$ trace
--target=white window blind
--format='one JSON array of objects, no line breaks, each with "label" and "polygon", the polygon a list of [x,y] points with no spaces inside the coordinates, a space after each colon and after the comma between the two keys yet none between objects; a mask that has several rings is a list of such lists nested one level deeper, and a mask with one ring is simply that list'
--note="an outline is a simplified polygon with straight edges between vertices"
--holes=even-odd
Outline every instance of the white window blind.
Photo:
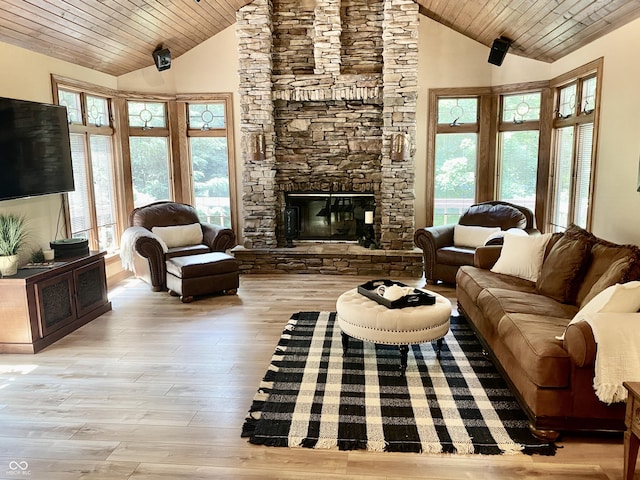
[{"label": "white window blind", "polygon": [[85,233],[91,226],[90,203],[87,185],[86,155],[85,136],[82,134],[70,134],[70,143],[71,147],[74,179],[75,190],[68,194],[71,223],[71,232],[74,237],[79,236],[85,238]]},{"label": "white window blind", "polygon": [[575,212],[573,222],[578,225],[584,228],[587,224],[589,205],[591,177],[592,152],[593,148],[593,135],[594,125],[591,123],[579,125],[578,129],[577,156],[577,167],[575,183]]}]

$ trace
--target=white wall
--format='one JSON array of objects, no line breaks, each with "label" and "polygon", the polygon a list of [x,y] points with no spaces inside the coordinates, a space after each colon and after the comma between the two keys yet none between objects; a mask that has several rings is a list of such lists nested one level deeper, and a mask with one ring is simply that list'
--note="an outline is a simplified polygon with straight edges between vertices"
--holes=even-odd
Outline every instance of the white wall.
[{"label": "white wall", "polygon": [[[116,77],[104,74],[7,44],[0,43],[0,59],[3,65],[3,72],[0,76],[0,96],[46,103],[51,103],[53,99],[52,95],[51,74],[59,75],[96,84],[110,88],[116,88]],[[21,254],[21,262],[27,262],[32,251],[48,248],[51,240],[64,237],[64,233],[58,235],[57,232],[64,232],[64,221],[63,216],[58,220],[62,203],[62,195],[56,194],[0,202],[0,213],[14,213],[26,216],[29,230],[29,245]]]}]

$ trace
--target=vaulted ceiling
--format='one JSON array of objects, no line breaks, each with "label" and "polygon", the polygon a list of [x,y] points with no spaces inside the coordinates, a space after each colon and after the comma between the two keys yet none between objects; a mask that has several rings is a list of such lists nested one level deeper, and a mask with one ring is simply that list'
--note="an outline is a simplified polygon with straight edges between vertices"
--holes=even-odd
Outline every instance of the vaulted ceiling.
[{"label": "vaulted ceiling", "polygon": [[[235,23],[235,12],[252,1],[244,0],[0,0],[0,41],[21,47],[112,75],[118,76],[153,64],[151,53],[159,46],[168,47],[175,58]],[[510,53],[547,62],[552,62],[640,16],[640,0],[417,0],[422,14],[489,47],[495,38],[503,36],[513,41]]]}]

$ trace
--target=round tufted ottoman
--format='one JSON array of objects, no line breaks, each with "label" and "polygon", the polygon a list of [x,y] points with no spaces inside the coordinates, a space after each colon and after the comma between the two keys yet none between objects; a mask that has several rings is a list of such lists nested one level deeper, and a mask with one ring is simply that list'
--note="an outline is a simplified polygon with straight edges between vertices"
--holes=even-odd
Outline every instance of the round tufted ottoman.
[{"label": "round tufted ottoman", "polygon": [[342,332],[343,351],[347,354],[350,337],[379,344],[392,345],[399,345],[401,360],[400,369],[403,375],[407,366],[408,345],[437,340],[437,354],[439,358],[443,337],[449,332],[451,309],[451,302],[441,295],[431,292],[436,298],[435,304],[390,309],[361,294],[355,288],[340,295],[336,302],[337,320]]}]

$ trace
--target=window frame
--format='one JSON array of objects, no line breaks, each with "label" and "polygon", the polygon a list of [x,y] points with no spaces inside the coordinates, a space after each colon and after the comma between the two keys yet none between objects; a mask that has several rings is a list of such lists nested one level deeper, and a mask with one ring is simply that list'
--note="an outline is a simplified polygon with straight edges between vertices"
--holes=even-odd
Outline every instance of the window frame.
[{"label": "window frame", "polygon": [[[490,127],[489,122],[491,107],[490,95],[492,90],[488,87],[470,88],[457,88],[429,89],[428,135],[427,140],[427,155],[426,176],[428,180],[426,187],[426,225],[433,225],[435,201],[435,170],[436,138],[438,134],[455,133],[478,133],[476,168],[476,185],[474,203],[487,196],[488,187],[484,183],[486,176],[486,167],[489,163],[489,135]],[[453,126],[446,124],[438,124],[438,101],[443,98],[468,98],[475,97],[478,101],[478,121],[474,124],[464,124]],[[490,186],[493,190],[493,181]]]},{"label": "window frame", "polygon": [[[217,93],[215,94],[182,94],[176,96],[177,106],[178,123],[185,135],[180,135],[179,146],[180,158],[188,159],[181,166],[181,189],[185,203],[195,205],[192,164],[189,142],[190,137],[227,137],[229,181],[231,227],[234,232],[239,232],[237,185],[236,180],[235,142],[233,100],[233,95],[229,93]],[[223,103],[225,107],[225,127],[205,130],[190,128],[188,117],[188,105],[198,103]]]},{"label": "window frame", "polygon": [[[113,177],[112,190],[117,204],[119,199],[119,175],[118,171],[119,157],[117,143],[119,125],[115,116],[115,100],[118,94],[113,90],[104,88],[56,75],[51,75],[53,103],[60,105],[59,90],[75,93],[80,96],[82,119],[81,123],[73,122],[69,124],[69,133],[83,135],[84,139],[85,154],[86,186],[90,204],[90,227],[88,231],[89,250],[99,250],[99,238],[95,191],[93,183],[93,175],[91,159],[90,135],[105,136],[111,137]],[[107,109],[108,125],[97,126],[88,121],[86,96],[100,97],[107,101]],[[113,211],[115,222],[115,252],[119,249],[120,234],[123,228],[121,209],[116,203]],[[70,238],[73,233],[71,229],[71,218],[68,193],[63,193],[63,213],[65,221],[65,235]]]},{"label": "window frame", "polygon": [[511,130],[515,131],[529,129],[533,122],[525,122],[511,126],[504,125],[501,119],[502,107],[502,96],[540,92],[541,96],[540,116],[539,123],[539,142],[535,216],[538,226],[546,225],[546,218],[548,206],[549,178],[551,151],[551,142],[553,105],[551,101],[551,91],[548,80],[489,87],[442,88],[429,90],[426,182],[426,225],[431,226],[434,219],[435,143],[436,135],[460,128],[447,126],[443,128],[438,128],[437,119],[437,103],[439,98],[454,98],[460,96],[477,96],[479,100],[479,119],[478,156],[476,176],[476,203],[498,199],[499,135],[502,131]]},{"label": "window frame", "polygon": [[[549,199],[545,227],[549,231],[558,231],[566,228],[553,222],[557,193],[555,189],[557,158],[556,137],[558,129],[568,127],[573,127],[573,142],[571,176],[571,180],[567,226],[574,222],[576,213],[576,179],[579,161],[579,130],[582,125],[593,124],[592,148],[588,192],[588,204],[585,229],[591,230],[594,207],[594,196],[597,165],[599,122],[604,60],[602,57],[555,78],[550,81],[550,87],[553,93],[553,118],[551,126],[552,136],[551,162],[548,181]],[[559,115],[560,90],[576,83],[576,110],[573,115],[563,119]],[[596,78],[595,103],[593,110],[586,112],[582,111],[582,95],[584,82],[592,78]]]}]

